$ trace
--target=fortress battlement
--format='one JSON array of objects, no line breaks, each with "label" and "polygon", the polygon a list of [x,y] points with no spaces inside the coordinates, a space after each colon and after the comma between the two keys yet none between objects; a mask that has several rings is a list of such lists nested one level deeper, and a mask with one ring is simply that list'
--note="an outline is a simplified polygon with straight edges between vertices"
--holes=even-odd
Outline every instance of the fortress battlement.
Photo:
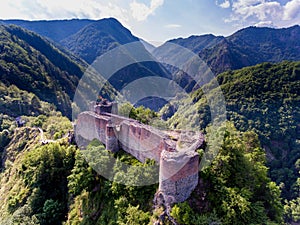
[{"label": "fortress battlement", "polygon": [[76,136],[89,141],[97,139],[105,145],[107,150],[116,152],[122,149],[144,163],[148,158],[154,160],[160,166],[159,173],[159,193],[163,194],[167,196],[172,196],[173,202],[181,202],[187,199],[198,183],[199,161],[199,154],[195,151],[203,144],[204,140],[203,134],[199,132],[171,131],[162,131],[148,125],[143,124],[135,120],[117,115],[117,104],[105,101],[94,105],[91,111],[86,111],[79,114],[76,126]]}]

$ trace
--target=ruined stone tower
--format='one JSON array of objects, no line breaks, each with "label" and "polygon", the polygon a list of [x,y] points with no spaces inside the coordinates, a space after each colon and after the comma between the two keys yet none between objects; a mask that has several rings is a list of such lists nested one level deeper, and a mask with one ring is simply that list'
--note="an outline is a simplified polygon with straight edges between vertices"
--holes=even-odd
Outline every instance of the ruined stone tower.
[{"label": "ruined stone tower", "polygon": [[197,185],[198,181],[199,165],[199,154],[195,152],[182,152],[184,153],[177,152],[173,152],[163,151],[161,155],[160,162],[160,172],[159,176],[160,178],[159,187],[159,191],[166,196],[173,196],[173,201],[178,202],[182,202],[186,200],[190,195]]}]

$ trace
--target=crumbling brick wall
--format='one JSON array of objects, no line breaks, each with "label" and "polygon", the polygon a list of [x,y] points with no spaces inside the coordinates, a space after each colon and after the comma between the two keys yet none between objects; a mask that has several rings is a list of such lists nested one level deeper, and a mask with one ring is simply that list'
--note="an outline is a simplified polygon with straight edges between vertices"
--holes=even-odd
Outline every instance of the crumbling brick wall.
[{"label": "crumbling brick wall", "polygon": [[[195,149],[184,151],[176,149],[176,141],[170,139],[168,135],[152,127],[140,123],[134,120],[107,113],[106,112],[101,114],[89,111],[79,114],[76,129],[76,137],[80,136],[85,139],[90,141],[96,138],[104,144],[105,144],[107,149],[116,152],[121,148],[125,151],[144,163],[146,159],[154,159],[160,166],[159,183],[159,191],[167,196],[173,196],[174,202],[181,202],[187,199],[196,186],[198,181],[199,156]],[[197,140],[199,144],[202,144],[201,140]]]},{"label": "crumbling brick wall", "polygon": [[164,136],[158,132],[154,132],[149,126],[146,126],[135,121],[128,121],[124,120],[120,125],[120,131],[117,131],[118,138],[120,147],[128,153],[132,155],[142,162],[145,162],[146,159],[153,159],[159,164],[161,151],[165,148]]},{"label": "crumbling brick wall", "polygon": [[199,154],[195,152],[173,152],[163,151],[160,160],[160,173],[159,190],[166,196],[173,196],[173,201],[177,202],[181,202],[187,199],[190,195],[197,185],[198,181],[199,167]]}]

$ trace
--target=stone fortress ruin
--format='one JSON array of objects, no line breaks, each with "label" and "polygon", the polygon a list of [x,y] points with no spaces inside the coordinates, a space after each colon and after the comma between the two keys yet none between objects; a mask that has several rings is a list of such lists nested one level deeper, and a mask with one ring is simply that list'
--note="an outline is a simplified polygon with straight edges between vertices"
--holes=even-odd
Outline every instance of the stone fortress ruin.
[{"label": "stone fortress ruin", "polygon": [[95,103],[90,111],[86,111],[79,114],[76,126],[76,136],[84,139],[90,141],[97,139],[106,146],[106,149],[114,153],[122,149],[133,156],[140,161],[145,163],[146,159],[153,159],[159,166],[159,188],[158,193],[164,196],[171,196],[173,203],[185,201],[187,199],[198,184],[199,162],[199,154],[195,151],[204,143],[204,137],[202,133],[198,132],[172,131],[162,131],[148,125],[143,124],[135,120],[127,118],[117,115],[117,107],[116,103],[109,102],[104,99],[102,101]]}]

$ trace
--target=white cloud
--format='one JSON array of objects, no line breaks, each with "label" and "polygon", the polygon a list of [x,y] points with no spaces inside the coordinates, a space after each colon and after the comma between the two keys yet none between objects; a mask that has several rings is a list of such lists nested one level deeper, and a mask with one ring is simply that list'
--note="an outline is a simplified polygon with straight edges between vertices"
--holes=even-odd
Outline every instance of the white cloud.
[{"label": "white cloud", "polygon": [[269,17],[273,18],[277,18],[281,16],[281,4],[275,1],[271,2],[267,2],[263,0],[239,0],[234,2],[233,3],[232,7],[234,15],[239,19],[245,20],[249,18],[250,17],[254,17],[260,20],[264,20],[268,18]]},{"label": "white cloud", "polygon": [[260,27],[275,27],[272,21],[261,21],[257,23],[253,26]]},{"label": "white cloud", "polygon": [[172,28],[178,28],[183,27],[179,24],[168,24],[163,27],[168,28],[174,29]]},{"label": "white cloud", "polygon": [[295,18],[299,17],[300,11],[300,0],[292,0],[286,4],[283,8],[284,8],[283,19],[286,20],[291,20]]},{"label": "white cloud", "polygon": [[138,21],[143,21],[147,19],[148,17],[149,16],[155,13],[155,11],[159,6],[163,5],[164,1],[165,0],[151,0],[150,5],[151,6],[147,6],[146,4],[138,2],[135,0],[131,3],[130,2],[130,7],[132,14],[133,18],[137,20]]},{"label": "white cloud", "polygon": [[216,3],[219,7],[224,8],[229,8],[231,5],[229,0],[225,0],[221,3],[217,0]]},{"label": "white cloud", "polygon": [[[243,24],[243,23],[251,21],[253,23],[260,26],[264,24],[269,26],[282,24],[282,20],[288,21],[292,24],[300,22],[300,18],[299,14],[300,10],[300,0],[289,0],[285,5],[281,4],[278,0],[232,0],[231,5],[232,9],[232,13],[229,18],[227,18],[223,21],[228,22],[235,22]],[[217,0],[217,5],[224,8],[229,0],[224,0],[226,1],[219,5]],[[224,4],[224,6],[220,5]],[[288,25],[287,23],[284,25]]]},{"label": "white cloud", "polygon": [[106,3],[101,0],[61,0],[57,1],[49,0],[33,0],[29,1],[25,0],[1,0],[0,17],[4,19],[15,18],[30,19],[28,20],[55,19],[82,18],[99,19],[106,17],[114,17],[121,21],[122,23],[126,23],[128,20],[128,11],[120,7],[115,3]]},{"label": "white cloud", "polygon": [[6,18],[11,18],[12,15],[16,18],[20,17],[21,15],[19,8],[20,7],[19,2],[17,2],[9,0],[2,0],[1,2],[0,13],[0,17],[5,19]]},{"label": "white cloud", "polygon": [[151,8],[155,10],[157,8],[162,5],[163,5],[164,1],[165,0],[151,0]]}]

